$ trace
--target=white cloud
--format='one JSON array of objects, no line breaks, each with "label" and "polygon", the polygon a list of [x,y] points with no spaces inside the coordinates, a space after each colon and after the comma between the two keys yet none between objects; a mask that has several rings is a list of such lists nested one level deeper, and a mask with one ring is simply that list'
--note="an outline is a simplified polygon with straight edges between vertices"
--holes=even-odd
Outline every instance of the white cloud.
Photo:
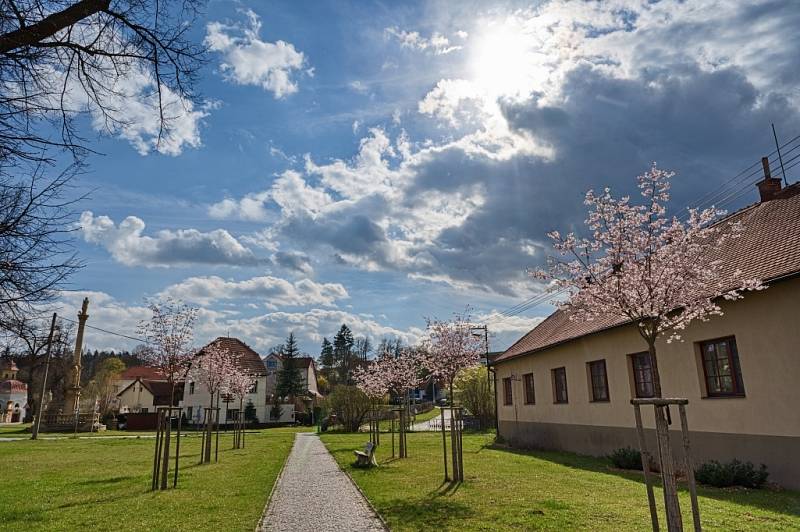
[{"label": "white cloud", "polygon": [[293,283],[284,279],[271,276],[261,276],[239,281],[227,280],[217,276],[192,277],[164,289],[160,295],[173,297],[186,301],[206,305],[223,300],[245,300],[258,302],[271,308],[286,306],[308,306],[315,305],[332,306],[336,300],[349,298],[346,288],[339,283],[318,283],[308,279],[303,279]]},{"label": "white cloud", "polygon": [[293,44],[280,40],[273,42],[263,41],[260,36],[261,25],[260,18],[252,10],[246,10],[248,21],[246,25],[229,25],[219,22],[208,22],[205,42],[210,50],[221,53],[223,57],[221,68],[227,79],[241,85],[255,85],[273,93],[275,98],[279,99],[296,92],[299,88],[293,75],[303,72],[313,77],[313,70],[305,69],[306,59],[303,53],[296,50]]},{"label": "white cloud", "polygon": [[[404,330],[385,325],[371,318],[331,308],[316,308],[294,312],[274,311],[242,318],[237,312],[221,311],[208,308],[200,308],[195,329],[195,345],[201,346],[217,337],[229,335],[240,339],[265,355],[267,349],[284,341],[290,332],[294,332],[302,348],[313,356],[317,355],[323,335],[332,338],[344,322],[353,330],[355,336],[368,336],[374,340],[386,337],[397,337],[412,345],[423,335],[423,330],[413,327]],[[84,297],[89,297],[89,325],[136,338],[139,323],[150,318],[151,313],[143,303],[127,304],[103,292],[85,291],[64,292],[54,308],[60,315],[73,315],[79,310]],[[84,339],[86,348],[119,351],[135,347],[139,342],[87,327]],[[262,297],[256,288],[255,293],[246,293],[241,297]],[[253,311],[257,306],[249,304],[244,306]],[[302,285],[295,289],[302,294],[305,289]]]},{"label": "white cloud", "polygon": [[430,52],[436,55],[444,55],[461,49],[462,46],[451,44],[448,38],[438,32],[434,32],[430,37],[424,37],[419,32],[403,30],[395,26],[391,27],[385,29],[385,34],[389,37],[395,38],[400,43],[402,47],[423,51]]},{"label": "white cloud", "polygon": [[348,312],[334,309],[313,309],[303,312],[286,312],[276,311],[253,317],[226,321],[217,323],[218,327],[225,327],[229,329],[232,336],[236,336],[260,349],[264,350],[284,341],[289,332],[293,332],[302,346],[313,356],[317,355],[323,337],[332,338],[343,324],[347,324],[355,336],[366,336],[374,340],[386,337],[399,338],[409,344],[416,344],[425,332],[421,329],[414,327],[403,330],[379,323],[373,319]]},{"label": "white cloud", "polygon": [[265,203],[269,199],[269,195],[266,191],[261,193],[249,194],[240,199],[226,198],[208,207],[208,213],[211,218],[218,219],[237,219],[247,221],[267,221],[269,214],[265,207]]},{"label": "white cloud", "polygon": [[366,93],[369,89],[366,84],[359,80],[354,80],[347,85],[354,91],[362,94]]},{"label": "white cloud", "polygon": [[418,104],[418,111],[422,114],[426,114],[447,122],[450,125],[456,127],[463,121],[476,120],[482,116],[482,105],[484,94],[471,81],[460,79],[442,79],[437,84]]},{"label": "white cloud", "polygon": [[112,219],[106,216],[94,216],[91,211],[84,211],[80,218],[80,229],[84,239],[88,242],[103,246],[116,261],[129,266],[166,267],[198,264],[219,265],[255,265],[265,262],[255,256],[251,250],[244,246],[227,231],[220,229],[208,232],[202,232],[195,229],[163,230],[156,232],[153,237],[144,235],[145,223],[139,217],[129,216],[116,225]]}]

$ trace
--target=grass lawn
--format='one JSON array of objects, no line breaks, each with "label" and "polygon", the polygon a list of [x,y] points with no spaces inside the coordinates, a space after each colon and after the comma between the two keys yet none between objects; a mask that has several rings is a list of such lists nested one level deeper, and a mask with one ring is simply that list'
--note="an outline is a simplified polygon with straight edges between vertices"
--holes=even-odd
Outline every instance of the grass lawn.
[{"label": "grass lawn", "polygon": [[[24,424],[4,425],[0,427],[0,437],[17,438],[30,438],[31,433],[30,431],[31,423]],[[154,435],[156,431],[129,431],[107,430],[105,431],[88,433],[80,432],[77,434],[81,437],[110,436],[117,435],[115,436],[147,435],[145,434]],[[52,437],[73,437],[73,432],[60,432],[48,433],[43,431],[38,435],[43,438]]]},{"label": "grass lawn", "polygon": [[[611,470],[605,460],[557,452],[524,452],[489,448],[493,436],[485,434],[464,434],[465,483],[456,486],[443,483],[441,433],[412,433],[408,435],[410,459],[392,460],[390,445],[386,442],[378,448],[377,456],[380,467],[366,470],[352,468],[353,450],[364,445],[364,434],[324,434],[323,440],[342,468],[350,474],[393,530],[527,530],[538,529],[561,530],[646,530],[651,528],[645,489],[641,474]],[[800,530],[800,493],[787,491],[749,490],[728,490],[700,487],[699,498],[703,527],[708,530]],[[688,492],[682,491],[681,498],[685,529],[691,530],[691,512]],[[659,489],[656,497],[660,505],[663,500]],[[660,525],[666,528],[662,513]]]},{"label": "grass lawn", "polygon": [[433,409],[427,412],[420,414],[416,415],[414,419],[414,423],[421,423],[440,416],[440,411],[439,407],[434,407]]},{"label": "grass lawn", "polygon": [[199,466],[200,438],[194,435],[181,439],[181,467],[178,488],[162,492],[149,492],[154,446],[154,439],[82,439],[0,442],[0,453],[3,457],[3,497],[0,506],[0,530],[253,530],[258,522],[273,484],[292,446],[296,429],[270,429],[246,434],[245,449],[231,450],[232,436],[221,432],[219,463]]},{"label": "grass lawn", "polygon": [[[421,423],[429,420],[435,417],[441,416],[439,407],[434,407],[433,409],[425,413],[417,414],[415,418],[412,419],[412,424]],[[390,432],[392,427],[391,420],[386,419],[379,421],[380,432]],[[363,425],[363,430],[368,430],[368,425]],[[400,430],[395,422],[395,430]]]}]

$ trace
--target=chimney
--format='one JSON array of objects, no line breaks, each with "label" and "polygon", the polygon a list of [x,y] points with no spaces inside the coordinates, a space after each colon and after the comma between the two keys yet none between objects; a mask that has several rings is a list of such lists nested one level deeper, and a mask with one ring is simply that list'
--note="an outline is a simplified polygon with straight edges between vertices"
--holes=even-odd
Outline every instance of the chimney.
[{"label": "chimney", "polygon": [[771,177],[769,162],[767,157],[762,157],[762,165],[764,173],[764,180],[760,181],[756,184],[759,190],[761,202],[766,202],[775,199],[780,194],[782,187],[781,179]]}]

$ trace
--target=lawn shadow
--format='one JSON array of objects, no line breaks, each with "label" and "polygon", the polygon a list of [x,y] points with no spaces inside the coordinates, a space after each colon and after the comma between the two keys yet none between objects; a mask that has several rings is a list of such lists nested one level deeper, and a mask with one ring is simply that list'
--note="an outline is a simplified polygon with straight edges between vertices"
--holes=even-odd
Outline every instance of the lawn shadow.
[{"label": "lawn shadow", "polygon": [[474,509],[467,504],[450,499],[433,496],[434,497],[407,500],[400,499],[387,503],[381,510],[383,515],[391,515],[398,528],[417,530],[434,530],[438,528],[448,528],[475,514]]},{"label": "lawn shadow", "polygon": [[[698,496],[735,504],[753,506],[763,510],[790,516],[800,516],[800,491],[782,490],[735,488],[715,488],[698,483],[697,490]],[[607,460],[603,458],[557,451],[520,449],[493,444],[485,447],[496,451],[525,456],[529,456],[570,468],[619,477],[639,483],[644,495],[645,491],[643,471],[614,469]],[[688,493],[688,486],[685,481],[678,481],[679,492]],[[661,488],[660,474],[653,473],[655,488]]]},{"label": "lawn shadow", "polygon": [[461,486],[463,482],[452,480],[448,480],[442,482],[439,487],[429,494],[433,497],[451,496],[455,494]]},{"label": "lawn shadow", "polygon": [[137,477],[131,475],[129,476],[120,476],[108,478],[94,479],[86,480],[79,483],[79,484],[84,485],[115,484],[127,480],[132,479]]}]

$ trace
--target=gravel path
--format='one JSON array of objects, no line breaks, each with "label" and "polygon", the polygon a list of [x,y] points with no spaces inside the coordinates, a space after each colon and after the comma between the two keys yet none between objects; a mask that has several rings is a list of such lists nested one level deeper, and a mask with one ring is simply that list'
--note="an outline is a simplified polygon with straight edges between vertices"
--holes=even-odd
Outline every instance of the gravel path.
[{"label": "gravel path", "polygon": [[[441,431],[441,411],[438,416],[427,421],[417,423],[412,426],[412,430],[417,432],[432,431]],[[450,409],[444,409],[445,428],[449,430],[450,426]]]},{"label": "gravel path", "polygon": [[346,474],[340,468],[315,433],[298,433],[282,474],[278,480],[261,524],[258,531],[301,532],[349,531],[356,532],[386,531],[384,526]]}]

